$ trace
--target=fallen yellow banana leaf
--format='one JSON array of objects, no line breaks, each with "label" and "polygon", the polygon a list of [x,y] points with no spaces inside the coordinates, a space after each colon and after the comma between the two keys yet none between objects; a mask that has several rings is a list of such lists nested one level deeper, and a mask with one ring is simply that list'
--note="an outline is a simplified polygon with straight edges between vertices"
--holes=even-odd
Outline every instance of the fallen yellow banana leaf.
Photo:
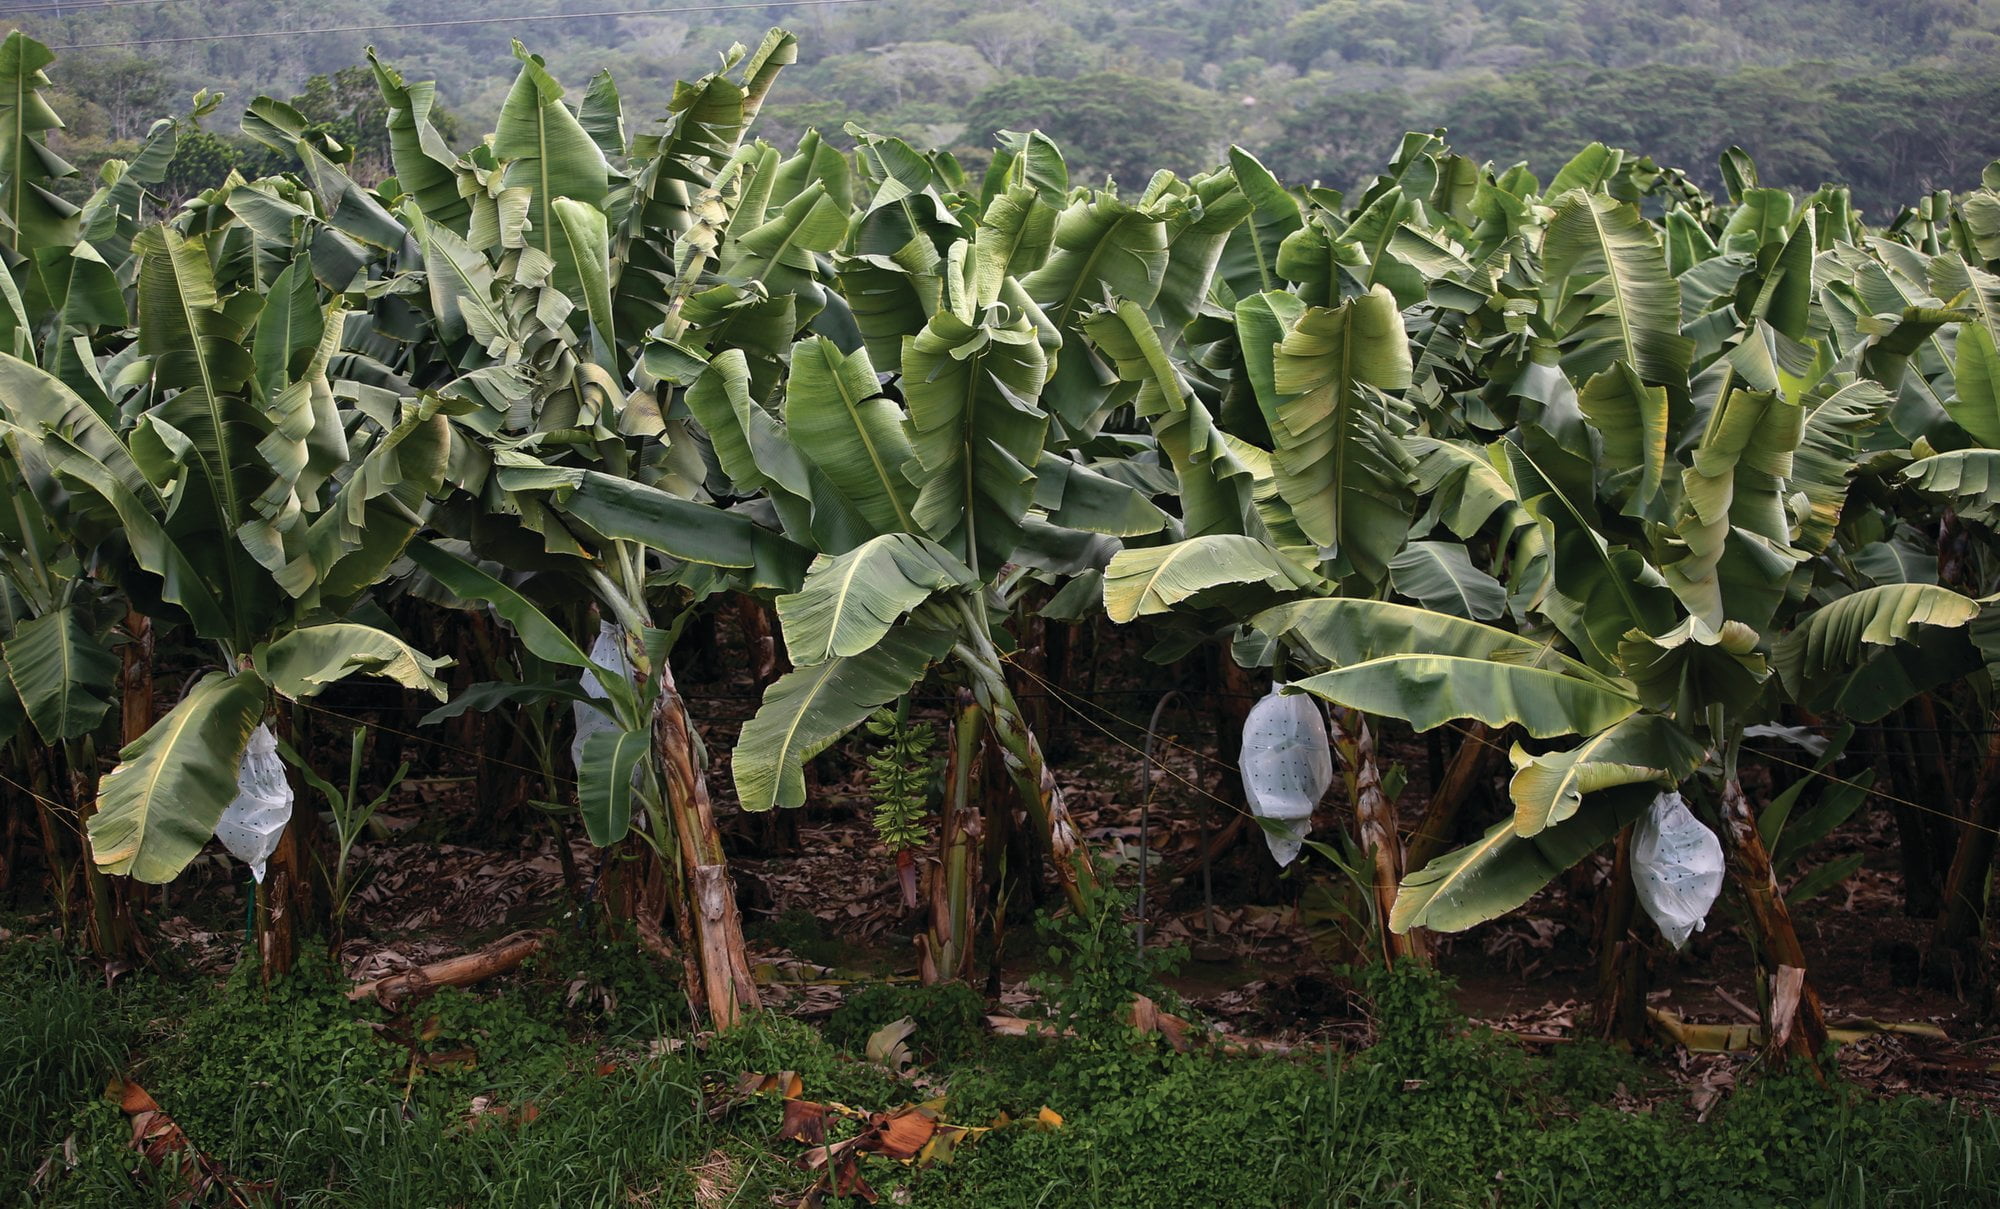
[{"label": "fallen yellow banana leaf", "polygon": [[914,983],[920,981],[917,975],[881,975],[818,965],[802,961],[761,962],[752,969],[753,980],[760,985],[835,986],[881,983]]},{"label": "fallen yellow banana leaf", "polygon": [[[1692,1052],[1746,1052],[1759,1048],[1763,1041],[1763,1031],[1760,1025],[1694,1022],[1683,1021],[1676,1013],[1665,1009],[1647,1008],[1648,1015],[1657,1029],[1678,1044]],[[1886,1033],[1920,1036],[1938,1040],[1948,1040],[1947,1034],[1937,1026],[1920,1022],[1884,1022],[1866,1019],[1853,1019],[1828,1029],[1829,1037],[1840,1045],[1849,1044],[1871,1035]]]}]

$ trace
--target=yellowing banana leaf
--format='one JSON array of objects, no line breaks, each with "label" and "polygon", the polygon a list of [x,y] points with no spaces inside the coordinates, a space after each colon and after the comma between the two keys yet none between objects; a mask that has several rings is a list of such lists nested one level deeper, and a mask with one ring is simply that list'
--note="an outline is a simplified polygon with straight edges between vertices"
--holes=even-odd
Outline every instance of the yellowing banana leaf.
[{"label": "yellowing banana leaf", "polygon": [[214,671],[201,679],[178,705],[120,753],[119,765],[99,784],[98,808],[87,824],[93,859],[107,873],[128,874],[143,882],[169,882],[198,854],[238,791],[238,767],[252,732],[264,713],[269,688],[258,674],[248,671],[232,675]]},{"label": "yellowing banana leaf", "polygon": [[1104,604],[1108,617],[1120,624],[1141,616],[1165,613],[1191,601],[1195,607],[1223,602],[1221,598],[1247,596],[1268,601],[1271,594],[1320,589],[1320,580],[1256,538],[1220,533],[1163,546],[1120,550],[1104,571]]},{"label": "yellowing banana leaf", "polygon": [[1672,787],[1698,768],[1705,752],[1677,724],[1661,715],[1647,713],[1631,716],[1568,750],[1529,756],[1517,743],[1509,754],[1515,769],[1508,791],[1515,808],[1514,828],[1517,835],[1531,836],[1574,815],[1586,794],[1626,785],[1652,783],[1663,789]]}]

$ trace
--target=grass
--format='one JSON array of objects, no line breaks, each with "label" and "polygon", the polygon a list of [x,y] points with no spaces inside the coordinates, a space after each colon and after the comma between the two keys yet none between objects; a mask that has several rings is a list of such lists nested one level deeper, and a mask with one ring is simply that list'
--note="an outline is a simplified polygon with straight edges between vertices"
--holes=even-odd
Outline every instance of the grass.
[{"label": "grass", "polygon": [[[1622,1112],[1605,1103],[1620,1084],[1640,1090],[1660,1077],[1622,1054],[1584,1042],[1535,1059],[1486,1034],[1464,1030],[1437,978],[1409,971],[1358,974],[1379,1018],[1380,1044],[1360,1054],[1303,1061],[1228,1059],[1170,1052],[1091,1015],[1156,972],[1119,954],[1115,931],[1082,946],[1083,959],[1046,992],[1079,1035],[1063,1042],[986,1037],[964,992],[870,987],[822,1027],[774,1016],[696,1047],[614,953],[599,981],[632,999],[614,1012],[580,1012],[555,990],[573,984],[588,950],[563,954],[536,977],[485,995],[443,992],[403,1023],[348,1004],[324,962],[267,991],[243,975],[220,987],[139,976],[111,992],[41,941],[0,952],[0,1188],[24,1188],[43,1159],[69,1151],[52,1182],[15,1203],[87,1207],[173,1205],[182,1187],[171,1174],[135,1171],[129,1124],[101,1093],[110,1072],[130,1071],[226,1170],[270,1184],[288,1206],[760,1206],[807,1189],[797,1144],[778,1140],[782,1103],[766,1095],[718,1112],[743,1071],[797,1071],[810,1098],[881,1110],[942,1096],[947,1119],[972,1124],[1016,1120],[959,1149],[954,1162],[921,1169],[871,1157],[861,1169],[887,1203],[1007,1209],[1086,1204],[1114,1207],[1553,1206],[1972,1206],[2000,1204],[2000,1121],[1955,1105],[1910,1098],[1886,1100],[1781,1074],[1751,1079],[1699,1124],[1667,1098],[1649,1112]],[[855,1057],[874,1028],[906,1014],[916,1019],[917,1083]],[[1064,1118],[1056,1130],[1024,1125],[1045,1105]]]},{"label": "grass", "polygon": [[129,1031],[105,991],[87,982],[84,974],[55,944],[45,941],[15,941],[6,946],[0,966],[0,1188],[26,1186],[54,1129],[76,1104],[103,1092],[106,1078],[123,1057]]}]

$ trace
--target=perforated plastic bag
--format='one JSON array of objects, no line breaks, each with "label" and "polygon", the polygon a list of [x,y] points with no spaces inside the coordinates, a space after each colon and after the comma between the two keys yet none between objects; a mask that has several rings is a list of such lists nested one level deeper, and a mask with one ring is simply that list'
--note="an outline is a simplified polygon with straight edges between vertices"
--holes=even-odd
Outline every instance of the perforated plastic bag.
[{"label": "perforated plastic bag", "polygon": [[1703,928],[1706,916],[1721,891],[1725,860],[1719,838],[1690,812],[1678,792],[1660,793],[1634,830],[1629,851],[1636,896],[1674,949],[1683,947],[1691,934]]},{"label": "perforated plastic bag", "polygon": [[[599,732],[620,730],[618,724],[607,711],[583,702],[575,702],[572,707],[576,730],[571,749],[574,768],[582,769],[584,745],[590,736]],[[587,654],[594,663],[630,678],[631,666],[626,654],[620,630],[610,621],[601,621],[599,633]],[[592,670],[585,669],[580,678],[580,686],[586,695],[598,700],[605,700],[608,696],[601,682]],[[635,766],[633,772],[634,784],[639,780],[639,768]]]},{"label": "perforated plastic bag", "polygon": [[1272,691],[1253,706],[1246,720],[1238,765],[1253,815],[1280,825],[1279,829],[1264,828],[1264,839],[1281,868],[1295,859],[1310,828],[1312,811],[1333,781],[1332,756],[1325,722],[1317,705],[1309,696],[1282,693],[1283,684],[1274,684]]},{"label": "perforated plastic bag", "polygon": [[294,798],[274,736],[266,724],[255,727],[239,766],[238,794],[219,819],[214,833],[228,851],[248,865],[256,882],[264,880],[266,865],[292,815]]}]

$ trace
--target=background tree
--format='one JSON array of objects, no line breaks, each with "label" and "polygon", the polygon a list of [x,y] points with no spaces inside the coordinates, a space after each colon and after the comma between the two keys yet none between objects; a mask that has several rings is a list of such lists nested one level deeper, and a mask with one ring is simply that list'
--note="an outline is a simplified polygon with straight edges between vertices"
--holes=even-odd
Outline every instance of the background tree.
[{"label": "background tree", "polygon": [[[1091,171],[1112,177],[1126,190],[1140,190],[1156,169],[1190,173],[1213,158],[1221,132],[1220,105],[1212,96],[1180,82],[1114,72],[1096,72],[1066,80],[1031,78],[1012,80],[981,93],[964,112],[967,140],[977,147],[990,145],[1000,130],[1038,130],[1074,151],[1079,161]],[[1136,112],[1147,115],[1144,121],[1131,120]]]}]

